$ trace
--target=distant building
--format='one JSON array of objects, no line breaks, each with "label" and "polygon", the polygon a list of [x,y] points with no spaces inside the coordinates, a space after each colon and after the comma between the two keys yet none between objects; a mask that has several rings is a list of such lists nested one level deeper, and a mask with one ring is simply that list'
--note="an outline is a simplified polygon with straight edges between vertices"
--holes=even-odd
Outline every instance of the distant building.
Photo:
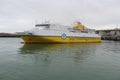
[{"label": "distant building", "polygon": [[102,40],[103,39],[107,40],[105,39],[110,40],[120,40],[120,29],[116,28],[117,29],[113,29],[103,30],[96,30],[96,33],[102,36]]},{"label": "distant building", "polygon": [[120,35],[120,29],[110,29],[106,30],[96,30],[96,33],[100,34],[101,36],[106,35]]}]

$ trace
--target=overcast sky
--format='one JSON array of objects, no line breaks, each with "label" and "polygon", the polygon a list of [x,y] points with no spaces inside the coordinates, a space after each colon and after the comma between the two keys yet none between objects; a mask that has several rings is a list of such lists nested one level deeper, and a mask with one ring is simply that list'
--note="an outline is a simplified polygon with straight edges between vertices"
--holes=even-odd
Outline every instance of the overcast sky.
[{"label": "overcast sky", "polygon": [[[69,25],[74,23],[74,22],[79,20],[81,22],[86,26],[90,28],[100,29],[109,28],[114,28],[118,27],[119,29],[119,25],[116,25],[120,23],[120,0],[0,0],[0,32],[17,32],[21,31],[28,30],[34,27],[36,21],[40,23],[46,20],[49,20],[54,23],[59,23],[65,25]],[[105,26],[106,25],[108,26]]]}]

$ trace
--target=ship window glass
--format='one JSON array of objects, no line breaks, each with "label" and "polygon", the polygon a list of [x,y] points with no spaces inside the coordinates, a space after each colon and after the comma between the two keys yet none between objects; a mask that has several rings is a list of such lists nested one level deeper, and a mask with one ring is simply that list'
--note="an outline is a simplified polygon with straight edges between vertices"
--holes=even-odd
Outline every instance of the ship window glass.
[{"label": "ship window glass", "polygon": [[36,27],[48,28],[50,27],[50,24],[36,24]]}]

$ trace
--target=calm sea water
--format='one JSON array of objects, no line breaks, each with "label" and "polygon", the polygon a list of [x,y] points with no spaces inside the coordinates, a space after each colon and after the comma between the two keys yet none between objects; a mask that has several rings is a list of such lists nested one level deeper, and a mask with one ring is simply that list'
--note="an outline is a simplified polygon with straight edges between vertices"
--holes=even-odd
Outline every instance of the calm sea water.
[{"label": "calm sea water", "polygon": [[104,41],[101,43],[88,43],[70,44],[24,44],[26,45],[19,43],[23,41],[19,38],[0,38],[0,80],[120,80],[120,42],[108,41]]}]

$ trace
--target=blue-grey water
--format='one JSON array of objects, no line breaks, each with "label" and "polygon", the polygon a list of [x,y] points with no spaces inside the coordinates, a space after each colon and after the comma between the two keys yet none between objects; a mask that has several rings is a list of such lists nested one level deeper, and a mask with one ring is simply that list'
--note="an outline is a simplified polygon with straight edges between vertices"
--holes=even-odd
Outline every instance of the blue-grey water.
[{"label": "blue-grey water", "polygon": [[0,80],[120,80],[120,42],[110,41],[104,41],[101,43],[91,43],[63,44],[21,44],[22,40],[19,38],[0,38]]}]

